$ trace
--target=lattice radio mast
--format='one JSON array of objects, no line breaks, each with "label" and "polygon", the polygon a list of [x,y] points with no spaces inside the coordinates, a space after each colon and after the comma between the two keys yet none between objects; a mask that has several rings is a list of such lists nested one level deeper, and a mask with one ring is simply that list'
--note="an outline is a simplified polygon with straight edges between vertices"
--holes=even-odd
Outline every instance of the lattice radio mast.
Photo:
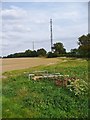
[{"label": "lattice radio mast", "polygon": [[50,32],[51,44],[51,52],[53,52],[53,42],[52,29],[52,19],[50,19]]}]

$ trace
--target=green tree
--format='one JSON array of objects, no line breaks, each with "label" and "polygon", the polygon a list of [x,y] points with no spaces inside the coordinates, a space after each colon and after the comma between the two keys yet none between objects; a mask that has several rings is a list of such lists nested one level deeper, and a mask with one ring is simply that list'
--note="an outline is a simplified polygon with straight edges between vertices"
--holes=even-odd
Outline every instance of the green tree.
[{"label": "green tree", "polygon": [[28,49],[28,50],[25,51],[25,57],[31,57],[31,55],[32,51]]},{"label": "green tree", "polygon": [[55,43],[53,48],[55,53],[61,54],[65,54],[66,53],[66,49],[64,47],[62,43],[58,42],[59,43]]},{"label": "green tree", "polygon": [[37,53],[34,49],[34,51],[31,51],[31,57],[37,57]]},{"label": "green tree", "polygon": [[54,52],[55,53],[49,52],[48,51],[47,57],[50,58],[58,57],[58,54]]},{"label": "green tree", "polygon": [[24,54],[25,54],[26,57],[37,57],[37,53],[34,49],[34,51],[30,50],[26,50]]},{"label": "green tree", "polygon": [[76,57],[78,54],[78,49],[74,48],[76,49],[71,49],[70,52],[70,56],[72,57]]},{"label": "green tree", "polygon": [[40,56],[46,56],[46,50],[42,48],[37,50],[37,55]]},{"label": "green tree", "polygon": [[79,42],[78,43],[79,47],[78,50],[79,54],[83,57],[90,57],[90,52],[89,54],[90,48],[90,34],[86,34],[88,35],[83,35],[80,37],[79,38]]}]

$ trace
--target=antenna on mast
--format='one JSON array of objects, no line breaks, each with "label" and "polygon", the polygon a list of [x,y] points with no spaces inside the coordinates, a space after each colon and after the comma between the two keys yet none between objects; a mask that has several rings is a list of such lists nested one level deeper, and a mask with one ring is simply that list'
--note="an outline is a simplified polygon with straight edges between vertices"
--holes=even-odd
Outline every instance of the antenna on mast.
[{"label": "antenna on mast", "polygon": [[52,19],[50,19],[50,32],[51,44],[51,52],[53,52],[53,42],[52,29]]}]

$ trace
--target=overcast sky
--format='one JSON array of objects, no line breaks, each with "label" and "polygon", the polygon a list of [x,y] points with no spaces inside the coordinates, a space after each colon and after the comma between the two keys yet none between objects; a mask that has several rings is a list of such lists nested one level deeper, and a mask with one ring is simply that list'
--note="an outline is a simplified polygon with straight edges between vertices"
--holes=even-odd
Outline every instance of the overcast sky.
[{"label": "overcast sky", "polygon": [[50,33],[49,22],[51,17],[53,21],[53,42],[62,42],[65,48],[66,48],[68,52],[70,49],[78,47],[77,43],[78,39],[81,35],[89,33],[88,32],[88,3],[86,2],[4,2],[2,5],[2,53],[3,55],[7,55],[12,53],[25,51],[27,49],[31,49],[32,51],[33,46],[32,42],[34,41],[34,45],[35,49],[36,50],[43,47],[44,48],[48,51],[50,51]]},{"label": "overcast sky", "polygon": [[30,2],[88,2],[90,0],[2,0],[0,1],[7,2],[24,2],[22,1],[27,2],[27,1]]}]

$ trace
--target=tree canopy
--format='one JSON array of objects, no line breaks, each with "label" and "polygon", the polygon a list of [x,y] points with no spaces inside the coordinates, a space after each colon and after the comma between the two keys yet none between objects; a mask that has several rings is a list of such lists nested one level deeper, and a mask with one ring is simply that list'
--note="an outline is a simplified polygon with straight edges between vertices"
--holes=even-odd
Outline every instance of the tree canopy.
[{"label": "tree canopy", "polygon": [[55,57],[59,57],[63,56],[70,57],[89,57],[90,59],[90,51],[89,53],[90,49],[90,34],[86,34],[88,35],[83,35],[78,38],[78,43],[79,47],[78,48],[74,48],[69,51],[71,52],[66,52],[66,48],[65,50],[63,43],[59,42],[53,44],[53,52],[50,51],[48,52],[43,48],[38,49],[37,51],[35,50],[33,50],[33,51],[29,49],[24,52],[17,53],[11,54],[5,57],[9,58],[22,57],[43,57],[41,56],[47,57],[51,57],[49,58]]},{"label": "tree canopy", "polygon": [[90,52],[89,54],[90,48],[90,34],[86,34],[88,35],[82,35],[81,38],[80,36],[78,40],[79,40],[78,44],[79,46],[78,51],[81,56],[86,57],[90,57]]},{"label": "tree canopy", "polygon": [[62,43],[58,42],[59,43],[55,43],[53,48],[55,52],[55,53],[62,54],[66,53],[66,49],[64,47]]},{"label": "tree canopy", "polygon": [[40,56],[46,56],[46,50],[42,48],[37,50],[37,55]]}]

